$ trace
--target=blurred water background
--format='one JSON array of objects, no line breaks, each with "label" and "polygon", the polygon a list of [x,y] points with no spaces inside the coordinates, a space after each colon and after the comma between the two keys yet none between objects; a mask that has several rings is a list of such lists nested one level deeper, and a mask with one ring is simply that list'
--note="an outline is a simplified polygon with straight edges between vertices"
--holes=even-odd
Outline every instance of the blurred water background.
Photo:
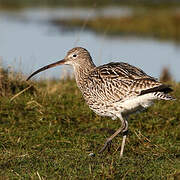
[{"label": "blurred water background", "polygon": [[[4,1],[0,0],[0,61],[3,66],[11,68],[16,71],[20,71],[26,75],[43,66],[59,60],[63,58],[68,50],[76,46],[81,46],[87,49],[90,53],[95,62],[96,65],[107,63],[111,61],[119,61],[127,62],[141,68],[149,74],[158,78],[163,68],[167,67],[172,75],[174,80],[180,81],[180,53],[179,42],[177,39],[169,38],[160,39],[153,36],[144,36],[133,34],[130,35],[121,33],[114,35],[109,35],[106,31],[98,33],[85,27],[88,20],[97,17],[126,17],[131,16],[134,12],[138,10],[142,11],[148,8],[143,6],[140,7],[135,4],[120,4],[122,3],[114,4],[114,2],[101,5],[102,1],[98,4],[90,3],[90,1],[85,5],[80,1],[69,1],[69,4],[64,2],[64,1],[56,3],[45,3],[41,4],[42,1],[33,2],[22,4],[22,1],[18,1],[14,0],[14,4],[10,1]],[[58,78],[64,76],[65,72],[71,72],[71,69],[62,67],[58,67],[47,71],[38,76],[52,78]],[[72,18],[84,19],[85,24],[79,27],[68,26],[62,23],[58,24],[52,22],[55,20],[73,19]],[[177,3],[176,5],[170,8],[175,10],[178,14],[180,5]],[[155,8],[156,5],[151,4],[150,9]],[[164,2],[160,2],[162,5]]]}]

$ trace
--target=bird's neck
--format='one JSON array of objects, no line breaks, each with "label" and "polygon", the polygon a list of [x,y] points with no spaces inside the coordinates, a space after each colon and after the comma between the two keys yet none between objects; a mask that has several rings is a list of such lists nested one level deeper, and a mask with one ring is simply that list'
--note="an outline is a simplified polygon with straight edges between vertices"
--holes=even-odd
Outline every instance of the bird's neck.
[{"label": "bird's neck", "polygon": [[84,65],[80,65],[74,66],[74,72],[77,85],[82,92],[85,87],[86,89],[86,80],[90,72],[96,67],[94,63],[92,62],[87,63],[89,64]]}]

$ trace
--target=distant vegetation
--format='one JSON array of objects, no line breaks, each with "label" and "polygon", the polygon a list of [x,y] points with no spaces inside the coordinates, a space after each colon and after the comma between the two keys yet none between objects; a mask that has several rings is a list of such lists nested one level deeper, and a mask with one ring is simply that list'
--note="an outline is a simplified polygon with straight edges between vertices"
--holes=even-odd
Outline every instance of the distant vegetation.
[{"label": "distant vegetation", "polygon": [[77,27],[82,27],[101,33],[109,35],[123,35],[148,36],[163,39],[172,39],[176,41],[180,41],[180,14],[178,11],[172,10],[143,10],[141,9],[136,11],[131,15],[126,17],[105,17],[101,16],[101,15],[91,19],[86,20],[80,19],[71,19],[61,20],[57,19],[52,22],[56,24],[56,25],[61,24],[68,26]]},{"label": "distant vegetation", "polygon": [[71,6],[69,7],[78,6],[83,6],[98,7],[116,5],[134,6],[138,7],[140,6],[147,7],[159,8],[160,7],[167,7],[180,5],[180,2],[177,0],[111,0],[113,1],[105,0],[0,0],[0,7],[9,8],[20,8],[32,6],[57,6]]},{"label": "distant vegetation", "polygon": [[60,1],[56,0],[10,0],[0,0],[0,8],[15,9],[29,7],[53,7],[64,6],[75,7],[86,6],[97,9],[106,6],[126,6],[131,7],[134,13],[130,16],[122,17],[104,17],[100,15],[92,19],[87,20],[79,19],[68,19],[63,20],[56,19],[51,22],[57,25],[59,24],[74,27],[86,28],[97,32],[109,35],[126,35],[154,37],[162,39],[171,39],[176,41],[180,41],[180,15],[178,7],[180,8],[180,1],[176,0],[116,0],[112,1],[106,0],[64,0]]},{"label": "distant vegetation", "polygon": [[87,156],[91,152],[97,152],[102,146],[105,141],[120,125],[120,121],[117,120],[113,121],[109,118],[105,118],[95,115],[88,107],[85,103],[80,92],[76,86],[74,79],[33,81],[26,82],[22,74],[16,73],[1,69],[0,74],[0,175],[0,179],[101,179],[178,179],[180,176],[180,122],[180,83],[169,82],[172,86],[174,90],[172,95],[178,99],[176,101],[166,102],[162,101],[157,103],[147,111],[134,115],[129,118],[129,127],[130,131],[128,136],[123,158],[120,159],[119,153],[122,137],[120,136],[113,140],[111,151],[94,157]]}]

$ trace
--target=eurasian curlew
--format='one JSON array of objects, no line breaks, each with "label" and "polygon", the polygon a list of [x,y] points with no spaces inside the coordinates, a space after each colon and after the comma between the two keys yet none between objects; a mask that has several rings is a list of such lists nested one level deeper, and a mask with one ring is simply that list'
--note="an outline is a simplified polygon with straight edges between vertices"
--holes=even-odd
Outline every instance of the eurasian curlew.
[{"label": "eurasian curlew", "polygon": [[79,47],[75,47],[68,52],[64,59],[43,67],[33,73],[29,76],[27,80],[36,74],[49,68],[64,64],[72,65],[74,69],[76,82],[86,102],[92,110],[96,113],[101,116],[107,116],[113,119],[119,118],[122,124],[120,128],[111,136],[108,138],[103,147],[98,153],[102,153],[109,145],[114,137],[121,133],[123,134],[123,138],[121,147],[120,156],[124,155],[123,154],[128,127],[127,119],[130,114],[148,107],[152,104],[154,100],[158,99],[169,100],[173,100],[173,98],[167,94],[173,90],[167,85],[163,84],[154,78],[146,74],[145,72],[138,68],[129,64],[121,62],[119,63],[110,63],[97,67],[95,65],[89,53],[86,49]]}]

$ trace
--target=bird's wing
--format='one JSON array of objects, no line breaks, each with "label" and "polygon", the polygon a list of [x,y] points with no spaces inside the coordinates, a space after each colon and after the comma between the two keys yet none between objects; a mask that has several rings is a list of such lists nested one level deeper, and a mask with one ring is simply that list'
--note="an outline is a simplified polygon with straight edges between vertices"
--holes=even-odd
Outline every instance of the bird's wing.
[{"label": "bird's wing", "polygon": [[92,94],[95,98],[105,102],[110,102],[108,103],[122,101],[128,98],[141,95],[144,94],[157,91],[162,91],[166,89],[168,92],[168,87],[159,82],[154,78],[148,75],[143,71],[140,69],[126,63],[110,63],[94,68],[96,69],[92,70],[88,77],[88,88],[86,92]]},{"label": "bird's wing", "polygon": [[106,77],[107,76],[108,76],[112,78],[117,78],[117,76],[124,78],[131,79],[133,79],[146,78],[155,80],[156,79],[148,75],[142,70],[141,69],[131,65],[127,63],[122,63],[123,62],[119,63],[110,63],[97,67],[97,70],[98,68],[102,76]]}]

